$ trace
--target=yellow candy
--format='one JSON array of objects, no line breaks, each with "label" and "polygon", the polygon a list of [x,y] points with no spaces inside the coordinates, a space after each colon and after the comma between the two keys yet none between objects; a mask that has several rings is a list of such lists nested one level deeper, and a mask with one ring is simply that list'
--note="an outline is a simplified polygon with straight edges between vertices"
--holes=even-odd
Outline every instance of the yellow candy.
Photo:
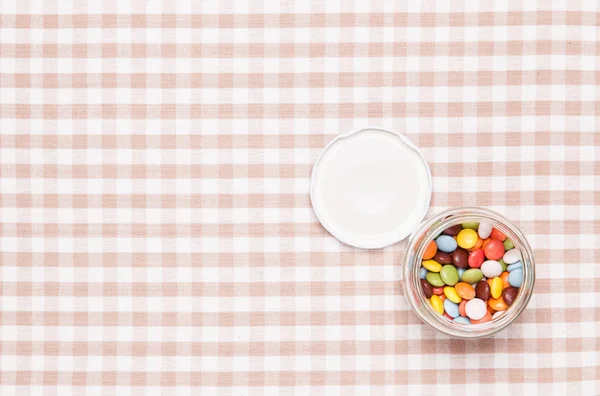
[{"label": "yellow candy", "polygon": [[457,241],[458,245],[464,249],[470,249],[476,245],[478,241],[478,236],[477,232],[472,229],[462,229],[457,236]]},{"label": "yellow candy", "polygon": [[432,297],[430,299],[430,303],[435,311],[436,311],[442,315],[443,315],[444,311],[444,308],[442,300],[436,295],[432,295]]},{"label": "yellow candy", "polygon": [[424,260],[422,263],[423,267],[427,269],[428,271],[438,273],[441,271],[442,267],[442,265],[433,260]]},{"label": "yellow candy", "polygon": [[451,301],[457,304],[461,302],[462,298],[458,295],[454,287],[447,286],[445,287],[444,288],[444,295]]},{"label": "yellow candy", "polygon": [[494,299],[498,299],[501,295],[502,294],[503,286],[502,280],[500,277],[496,277],[492,279],[490,288],[491,294]]}]

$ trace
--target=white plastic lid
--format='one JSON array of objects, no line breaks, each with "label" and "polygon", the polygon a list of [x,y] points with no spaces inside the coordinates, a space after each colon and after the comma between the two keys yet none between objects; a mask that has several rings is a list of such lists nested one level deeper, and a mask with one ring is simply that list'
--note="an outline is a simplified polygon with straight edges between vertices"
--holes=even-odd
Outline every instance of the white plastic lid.
[{"label": "white plastic lid", "polygon": [[378,127],[366,127],[338,136],[326,146],[315,163],[312,171],[310,195],[314,210],[321,224],[337,239],[351,246],[370,249],[384,247],[400,241],[410,235],[419,225],[425,216],[430,204],[432,185],[431,173],[427,163],[417,147],[404,136],[398,133]]}]

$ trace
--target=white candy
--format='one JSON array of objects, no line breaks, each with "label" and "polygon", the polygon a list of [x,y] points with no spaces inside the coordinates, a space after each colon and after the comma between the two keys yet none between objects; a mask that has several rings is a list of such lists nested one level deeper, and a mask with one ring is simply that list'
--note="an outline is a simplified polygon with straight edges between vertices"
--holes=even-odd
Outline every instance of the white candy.
[{"label": "white candy", "polygon": [[492,230],[492,226],[489,225],[484,223],[480,223],[478,229],[478,234],[481,239],[487,239],[491,234]]},{"label": "white candy", "polygon": [[484,262],[480,268],[486,278],[493,278],[499,276],[502,272],[502,268],[501,264],[497,261],[493,260],[489,260]]},{"label": "white candy", "polygon": [[487,311],[486,303],[483,300],[476,298],[468,301],[465,306],[465,310],[468,317],[473,320],[478,320],[482,319],[485,315]]},{"label": "white candy", "polygon": [[516,262],[521,260],[520,250],[513,248],[505,253],[503,259],[506,264],[511,264],[516,263]]},{"label": "white candy", "polygon": [[497,318],[503,314],[504,314],[505,311],[504,310],[502,311],[498,311],[492,315],[492,319],[496,319]]}]

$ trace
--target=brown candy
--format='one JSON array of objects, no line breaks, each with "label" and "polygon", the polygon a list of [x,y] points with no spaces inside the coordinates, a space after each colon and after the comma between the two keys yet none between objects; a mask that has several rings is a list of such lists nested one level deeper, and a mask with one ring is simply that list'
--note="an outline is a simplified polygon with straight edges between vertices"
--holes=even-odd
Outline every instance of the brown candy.
[{"label": "brown candy", "polygon": [[456,236],[463,229],[461,224],[457,224],[457,225],[452,226],[443,231],[443,234],[451,236]]},{"label": "brown candy", "polygon": [[477,283],[477,284],[475,288],[476,296],[476,298],[486,301],[490,298],[491,294],[490,287],[487,281],[482,280]]},{"label": "brown candy", "polygon": [[431,285],[431,284],[424,279],[420,279],[421,286],[424,293],[427,298],[430,298],[433,294],[433,289]]},{"label": "brown candy", "polygon": [[454,261],[452,261],[452,256],[448,253],[443,252],[438,250],[434,257],[433,256],[433,260],[440,264],[444,265],[446,264],[450,264]]},{"label": "brown candy", "polygon": [[457,268],[468,269],[469,267],[468,263],[469,253],[465,250],[459,247],[457,247],[455,251],[451,253],[452,262]]},{"label": "brown candy", "polygon": [[508,306],[512,305],[518,294],[519,290],[520,289],[510,286],[506,288],[505,288],[502,293],[502,297],[504,301]]}]

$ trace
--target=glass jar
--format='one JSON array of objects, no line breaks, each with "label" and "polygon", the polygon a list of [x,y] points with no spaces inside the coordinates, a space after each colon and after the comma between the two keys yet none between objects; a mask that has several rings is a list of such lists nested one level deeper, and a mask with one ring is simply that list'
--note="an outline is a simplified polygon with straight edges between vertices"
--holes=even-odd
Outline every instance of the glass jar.
[{"label": "glass jar", "polygon": [[[535,281],[533,252],[523,233],[505,217],[495,212],[486,209],[465,207],[445,211],[423,222],[420,227],[410,237],[404,263],[404,275],[405,293],[414,311],[421,320],[438,330],[451,336],[468,339],[489,336],[503,329],[513,322],[522,312],[531,298]],[[448,227],[467,222],[486,223],[497,229],[506,235],[520,251],[522,257],[523,275],[523,281],[516,299],[503,315],[489,322],[478,324],[462,324],[450,321],[433,309],[421,288],[419,274],[421,266],[421,259],[428,244]]]}]

